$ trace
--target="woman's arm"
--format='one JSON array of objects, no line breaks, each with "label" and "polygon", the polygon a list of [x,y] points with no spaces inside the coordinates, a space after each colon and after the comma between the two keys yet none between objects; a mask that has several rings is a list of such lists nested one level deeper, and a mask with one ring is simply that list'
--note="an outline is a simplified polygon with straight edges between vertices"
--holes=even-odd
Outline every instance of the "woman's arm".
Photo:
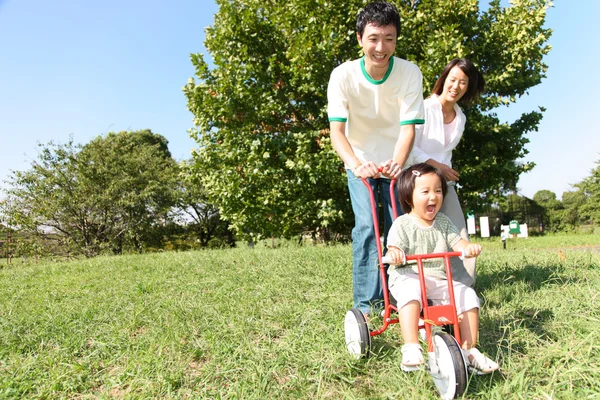
[{"label": "woman's arm", "polygon": [[430,165],[440,170],[447,181],[458,181],[459,179],[460,174],[455,170],[445,164],[438,162],[431,158],[430,158],[425,161],[425,162]]}]

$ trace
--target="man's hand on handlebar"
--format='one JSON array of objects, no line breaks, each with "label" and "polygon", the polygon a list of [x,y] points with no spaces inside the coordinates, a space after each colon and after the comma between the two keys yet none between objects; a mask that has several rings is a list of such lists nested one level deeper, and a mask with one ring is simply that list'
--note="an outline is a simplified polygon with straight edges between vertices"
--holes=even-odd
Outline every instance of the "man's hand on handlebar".
[{"label": "man's hand on handlebar", "polygon": [[374,162],[370,161],[359,165],[352,169],[353,174],[358,178],[372,178],[376,179],[380,177],[380,172],[377,166]]},{"label": "man's hand on handlebar", "polygon": [[389,160],[384,162],[379,165],[379,170],[384,177],[391,179],[398,179],[402,171],[402,166],[393,160]]}]

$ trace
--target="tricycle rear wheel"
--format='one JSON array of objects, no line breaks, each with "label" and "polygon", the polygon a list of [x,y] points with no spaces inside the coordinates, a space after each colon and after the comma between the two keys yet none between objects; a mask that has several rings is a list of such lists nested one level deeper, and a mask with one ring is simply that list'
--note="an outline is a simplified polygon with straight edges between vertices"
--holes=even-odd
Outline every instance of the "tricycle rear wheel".
[{"label": "tricycle rear wheel", "polygon": [[365,316],[360,310],[353,308],[346,313],[344,324],[346,345],[349,353],[357,359],[368,357],[370,348],[370,334]]}]

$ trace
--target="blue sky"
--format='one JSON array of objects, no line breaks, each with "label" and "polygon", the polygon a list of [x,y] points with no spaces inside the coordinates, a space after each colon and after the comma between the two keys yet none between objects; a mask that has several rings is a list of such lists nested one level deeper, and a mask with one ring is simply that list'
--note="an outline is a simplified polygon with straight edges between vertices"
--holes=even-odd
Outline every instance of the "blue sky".
[{"label": "blue sky", "polygon": [[[196,144],[186,133],[193,123],[181,88],[194,73],[189,53],[204,53],[204,28],[212,23],[217,7],[213,0],[141,0],[89,2],[66,0],[53,2],[38,0],[0,0],[0,180],[5,180],[12,170],[27,170],[37,154],[37,142],[46,143],[51,140],[65,144],[71,135],[76,143],[85,143],[95,137],[112,131],[150,129],[165,136],[174,157],[179,160],[189,158],[190,150]],[[533,171],[522,176],[518,186],[521,194],[531,197],[540,189],[552,190],[560,197],[570,186],[586,177],[600,158],[600,132],[593,118],[599,114],[595,99],[600,89],[596,71],[600,61],[595,25],[600,14],[600,0],[558,0],[547,16],[546,26],[555,30],[549,43],[554,47],[545,60],[549,67],[546,79],[510,108],[497,111],[502,120],[512,121],[521,114],[545,106],[547,110],[538,132],[531,133],[527,159],[538,164]]]}]

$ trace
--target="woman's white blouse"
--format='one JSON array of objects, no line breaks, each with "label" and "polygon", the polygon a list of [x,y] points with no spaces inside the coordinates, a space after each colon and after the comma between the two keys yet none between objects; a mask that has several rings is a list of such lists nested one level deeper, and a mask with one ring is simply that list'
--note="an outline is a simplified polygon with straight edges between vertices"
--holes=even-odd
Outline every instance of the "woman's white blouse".
[{"label": "woman's white blouse", "polygon": [[455,103],[454,108],[456,114],[456,121],[455,128],[451,135],[448,145],[445,145],[445,137],[442,107],[437,95],[434,94],[424,101],[425,121],[425,125],[415,125],[415,139],[413,148],[405,166],[406,167],[432,159],[448,166],[452,168],[452,151],[458,144],[464,131],[466,121],[466,117],[459,106]]}]

